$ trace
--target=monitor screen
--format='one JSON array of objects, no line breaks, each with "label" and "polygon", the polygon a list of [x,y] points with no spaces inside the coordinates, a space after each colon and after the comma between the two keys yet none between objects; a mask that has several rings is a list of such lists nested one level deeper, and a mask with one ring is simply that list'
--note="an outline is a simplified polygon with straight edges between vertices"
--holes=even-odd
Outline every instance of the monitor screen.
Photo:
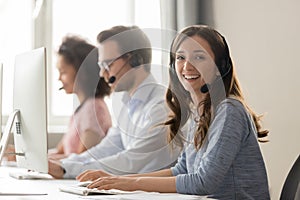
[{"label": "monitor screen", "polygon": [[1,135],[0,139],[1,137],[0,144],[0,165],[2,160],[2,159],[4,155],[4,153],[8,140],[8,135],[5,135],[3,131],[2,133],[2,80],[3,74],[2,76],[3,69],[3,65],[4,64],[0,63],[0,124],[1,130],[0,137]]},{"label": "monitor screen", "polygon": [[3,83],[3,65],[4,64],[0,63],[0,127],[2,132],[2,97],[3,85],[2,87]]},{"label": "monitor screen", "polygon": [[48,173],[47,144],[47,103],[46,90],[47,86],[46,71],[46,49],[43,47],[17,55],[15,59],[14,77],[13,100],[13,106],[14,112],[18,111],[14,121],[14,141],[17,164],[20,167],[39,172]]}]

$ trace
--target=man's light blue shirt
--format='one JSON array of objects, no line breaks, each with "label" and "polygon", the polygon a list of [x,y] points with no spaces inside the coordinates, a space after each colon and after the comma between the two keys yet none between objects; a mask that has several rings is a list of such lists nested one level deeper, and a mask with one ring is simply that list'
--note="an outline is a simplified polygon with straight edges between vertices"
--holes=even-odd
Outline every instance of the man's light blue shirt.
[{"label": "man's light blue shirt", "polygon": [[107,135],[99,144],[83,153],[78,155],[74,154],[67,158],[62,160],[62,166],[66,171],[64,178],[74,178],[85,170],[92,169],[101,169],[110,173],[117,174],[144,173],[158,170],[170,167],[175,163],[180,153],[180,148],[172,149],[167,140],[167,127],[159,125],[166,121],[169,111],[165,103],[165,87],[156,82],[152,75],[149,75],[137,88],[133,95],[130,96],[125,92],[123,96],[122,107],[116,125],[110,128]]}]

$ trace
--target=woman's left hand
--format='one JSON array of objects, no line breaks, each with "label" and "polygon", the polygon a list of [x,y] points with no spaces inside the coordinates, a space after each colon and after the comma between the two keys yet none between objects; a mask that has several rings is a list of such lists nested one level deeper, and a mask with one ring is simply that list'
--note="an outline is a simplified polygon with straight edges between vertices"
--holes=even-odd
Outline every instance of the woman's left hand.
[{"label": "woman's left hand", "polygon": [[101,177],[105,177],[112,176],[112,175],[108,173],[103,171],[104,170],[87,170],[83,172],[76,177],[77,180],[83,182],[83,181],[87,181],[91,180],[94,181],[99,178]]},{"label": "woman's left hand", "polygon": [[132,177],[113,176],[109,177],[103,177],[99,178],[92,183],[87,186],[89,188],[96,188],[100,190],[102,189],[106,190],[111,189],[117,189],[127,191],[133,191],[138,190],[138,187],[137,182],[138,178]]}]

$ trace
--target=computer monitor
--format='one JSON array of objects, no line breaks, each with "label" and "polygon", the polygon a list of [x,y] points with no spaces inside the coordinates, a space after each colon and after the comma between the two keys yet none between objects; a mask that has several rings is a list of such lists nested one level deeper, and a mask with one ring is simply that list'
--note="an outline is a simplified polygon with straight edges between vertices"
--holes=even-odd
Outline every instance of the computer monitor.
[{"label": "computer monitor", "polygon": [[14,120],[14,141],[17,165],[19,167],[38,172],[48,173],[47,144],[47,99],[46,90],[47,86],[46,65],[46,49],[43,47],[17,55],[15,59],[14,77],[13,100],[13,106],[15,119]]},{"label": "computer monitor", "polygon": [[1,129],[0,130],[2,134],[2,95],[3,85],[2,87],[3,83],[3,65],[4,64],[0,63],[0,127]]},{"label": "computer monitor", "polygon": [[3,72],[3,65],[4,64],[0,63],[0,126],[1,130],[0,135],[1,135],[0,146],[0,165],[4,154],[4,153],[8,140],[8,136],[5,136],[2,132],[2,82],[3,74],[2,76]]}]

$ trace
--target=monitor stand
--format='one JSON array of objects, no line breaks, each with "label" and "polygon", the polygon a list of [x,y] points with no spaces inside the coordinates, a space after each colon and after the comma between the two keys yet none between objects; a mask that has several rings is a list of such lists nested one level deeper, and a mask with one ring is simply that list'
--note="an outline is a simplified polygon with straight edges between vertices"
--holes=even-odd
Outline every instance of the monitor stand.
[{"label": "monitor stand", "polygon": [[[12,114],[10,114],[2,136],[0,144],[0,165],[2,161],[5,154],[10,154],[22,156],[26,156],[25,155],[24,153],[16,153],[12,152],[8,153],[5,153],[6,148],[8,143],[9,138],[15,119],[17,124],[20,124],[20,112],[19,110],[15,110]],[[19,129],[18,131],[20,131]]]},{"label": "monitor stand", "polygon": [[[0,143],[0,165],[2,161],[5,154],[8,155],[25,156],[25,152],[5,152],[8,142],[9,138],[14,122],[16,123],[16,132],[17,134],[21,134],[20,127],[20,112],[19,110],[15,110],[14,112],[10,114]],[[21,169],[19,170],[15,170],[9,173],[10,176],[17,179],[52,179],[54,178],[50,175],[45,173],[42,173],[25,169]]]}]

